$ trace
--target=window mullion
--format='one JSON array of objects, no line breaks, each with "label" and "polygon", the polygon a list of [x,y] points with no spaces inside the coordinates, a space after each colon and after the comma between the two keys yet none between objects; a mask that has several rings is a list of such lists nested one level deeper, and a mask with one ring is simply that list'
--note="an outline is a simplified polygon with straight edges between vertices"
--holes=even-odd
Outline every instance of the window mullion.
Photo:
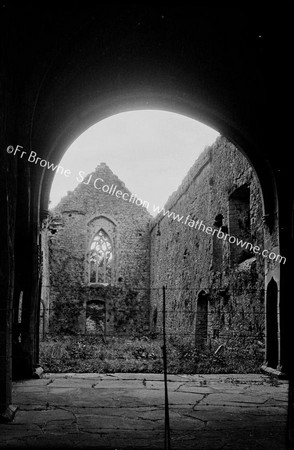
[{"label": "window mullion", "polygon": [[[91,281],[91,252],[90,255],[90,283],[110,283],[112,278],[112,267],[113,251],[111,242],[108,236],[101,228],[94,237],[90,248],[95,250],[95,259],[96,261],[94,273],[95,273],[95,280]],[[93,243],[95,244],[93,248]]]}]

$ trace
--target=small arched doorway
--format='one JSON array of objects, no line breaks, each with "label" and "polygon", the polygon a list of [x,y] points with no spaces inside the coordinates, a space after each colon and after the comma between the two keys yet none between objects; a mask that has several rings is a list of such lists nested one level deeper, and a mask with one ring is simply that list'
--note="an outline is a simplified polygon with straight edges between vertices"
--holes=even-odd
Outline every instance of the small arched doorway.
[{"label": "small arched doorway", "polygon": [[276,281],[272,278],[267,286],[266,299],[266,358],[268,365],[273,368],[277,368],[279,361],[279,353],[278,320],[278,290]]}]

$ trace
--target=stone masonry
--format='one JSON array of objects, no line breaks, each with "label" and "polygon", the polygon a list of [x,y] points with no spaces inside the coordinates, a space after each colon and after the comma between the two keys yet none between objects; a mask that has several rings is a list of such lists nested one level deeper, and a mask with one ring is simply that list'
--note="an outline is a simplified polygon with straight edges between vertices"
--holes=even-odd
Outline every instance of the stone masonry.
[{"label": "stone masonry", "polygon": [[[43,292],[44,297],[50,295],[50,315],[50,331],[57,331],[67,333],[75,332],[86,333],[97,332],[106,335],[145,332],[149,330],[149,228],[150,215],[144,206],[140,206],[140,202],[135,203],[134,197],[126,187],[112,172],[106,164],[101,163],[94,172],[85,177],[73,192],[69,192],[54,209],[47,223],[50,269],[49,280],[43,280],[47,288]],[[110,263],[101,268],[99,276],[108,278],[91,280],[90,267],[90,244],[100,231],[109,240],[108,244],[112,254]],[[106,192],[107,188],[102,186],[112,187],[114,194]],[[121,192],[127,201],[115,193]]]},{"label": "stone masonry", "polygon": [[204,150],[191,169],[176,192],[173,193],[166,204],[165,211],[173,212],[184,218],[180,221],[162,213],[151,222],[151,303],[152,307],[151,322],[154,331],[160,331],[161,325],[162,295],[162,286],[166,285],[166,308],[167,332],[176,336],[182,336],[202,347],[208,345],[216,349],[222,344],[237,349],[246,345],[263,353],[264,346],[264,258],[214,235],[208,234],[204,231],[206,227],[217,228],[220,232],[229,234],[261,247],[264,241],[263,232],[261,195],[257,179],[250,165],[240,152],[224,138],[220,136],[212,146]]}]

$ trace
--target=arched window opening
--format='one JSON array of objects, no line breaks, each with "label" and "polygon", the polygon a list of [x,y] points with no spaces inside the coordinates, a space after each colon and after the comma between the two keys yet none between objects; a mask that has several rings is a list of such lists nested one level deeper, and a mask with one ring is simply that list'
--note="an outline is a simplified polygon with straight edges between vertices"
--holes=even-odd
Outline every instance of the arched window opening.
[{"label": "arched window opening", "polygon": [[113,247],[110,239],[103,229],[100,230],[94,237],[91,244],[90,249],[89,261],[90,265],[90,283],[96,283],[107,284],[111,283],[112,275],[113,249]]}]

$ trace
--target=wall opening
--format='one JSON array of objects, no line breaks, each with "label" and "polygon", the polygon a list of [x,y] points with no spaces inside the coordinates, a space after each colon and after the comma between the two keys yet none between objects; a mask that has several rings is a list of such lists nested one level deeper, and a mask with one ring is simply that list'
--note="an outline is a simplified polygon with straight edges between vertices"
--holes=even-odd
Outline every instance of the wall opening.
[{"label": "wall opening", "polygon": [[[250,189],[248,185],[243,185],[235,190],[229,197],[229,231],[230,235],[248,242],[250,243],[251,238],[250,215]],[[230,244],[230,254],[232,263],[240,263],[252,256],[252,253],[247,248],[243,248],[234,244]]]},{"label": "wall opening", "polygon": [[[223,241],[217,237],[217,234],[214,234],[213,239],[213,253],[212,257],[213,265],[213,270],[216,271],[220,272],[222,271],[223,261]],[[215,219],[213,226],[219,229],[222,229],[223,225],[223,220],[224,218],[222,214],[218,214],[215,218]]]},{"label": "wall opening", "polygon": [[196,315],[195,338],[195,343],[196,347],[201,348],[205,348],[207,343],[208,333],[208,295],[203,290],[198,294],[197,301]]},{"label": "wall opening", "polygon": [[96,283],[107,284],[111,283],[112,277],[113,253],[113,246],[111,241],[109,237],[106,232],[101,228],[95,236],[94,236],[90,247],[89,262],[89,279],[90,283]]},{"label": "wall opening", "polygon": [[106,325],[106,306],[105,301],[101,300],[97,300],[95,301],[91,301],[87,302],[86,309],[86,319],[85,330],[87,335],[99,335],[106,336],[107,332]]},{"label": "wall opening", "polygon": [[266,296],[266,358],[268,365],[273,368],[277,368],[279,360],[278,350],[279,346],[278,331],[278,290],[276,281],[272,278],[267,287]]}]

